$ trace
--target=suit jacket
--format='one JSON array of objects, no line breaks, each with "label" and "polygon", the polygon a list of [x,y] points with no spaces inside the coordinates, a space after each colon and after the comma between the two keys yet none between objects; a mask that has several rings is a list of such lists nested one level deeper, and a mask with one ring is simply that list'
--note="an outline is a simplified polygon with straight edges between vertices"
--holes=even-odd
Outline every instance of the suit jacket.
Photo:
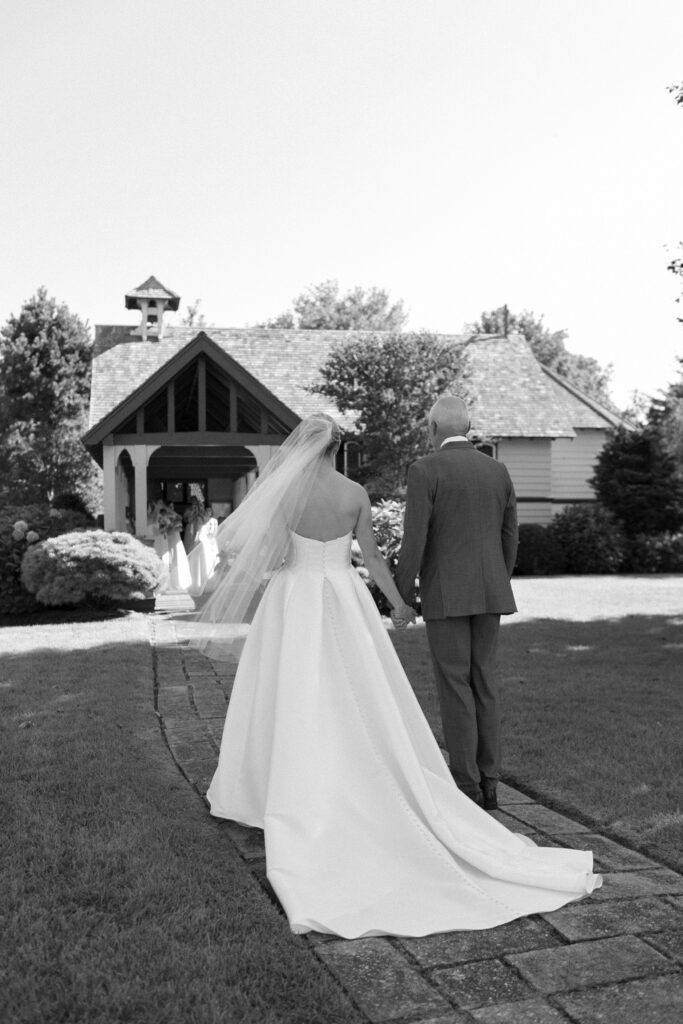
[{"label": "suit jacket", "polygon": [[449,443],[439,451],[418,460],[409,468],[404,533],[396,571],[396,582],[404,600],[412,605],[415,598],[415,580],[419,575],[422,613],[426,620],[489,613],[509,614],[516,611],[510,580],[515,563],[518,539],[515,492],[508,471],[503,464],[480,452],[467,441]]}]

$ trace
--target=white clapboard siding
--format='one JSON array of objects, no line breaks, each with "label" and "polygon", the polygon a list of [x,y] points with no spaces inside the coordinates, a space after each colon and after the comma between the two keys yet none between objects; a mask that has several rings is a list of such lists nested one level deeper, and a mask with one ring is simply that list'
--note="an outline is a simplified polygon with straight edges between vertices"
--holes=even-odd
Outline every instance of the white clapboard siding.
[{"label": "white clapboard siding", "polygon": [[552,481],[551,440],[547,438],[512,438],[499,440],[497,447],[497,459],[505,464],[510,474],[517,497],[519,523],[548,523],[552,517]]},{"label": "white clapboard siding", "polygon": [[604,445],[607,435],[606,430],[596,429],[583,429],[577,428],[575,439],[559,438],[552,442],[552,497],[555,502],[565,502],[595,500],[595,492],[589,481],[593,474],[598,455]]},{"label": "white clapboard siding", "polygon": [[557,511],[557,507],[553,505],[550,501],[544,502],[531,502],[518,500],[517,509],[518,524],[537,524],[545,526],[549,524],[554,515]]}]

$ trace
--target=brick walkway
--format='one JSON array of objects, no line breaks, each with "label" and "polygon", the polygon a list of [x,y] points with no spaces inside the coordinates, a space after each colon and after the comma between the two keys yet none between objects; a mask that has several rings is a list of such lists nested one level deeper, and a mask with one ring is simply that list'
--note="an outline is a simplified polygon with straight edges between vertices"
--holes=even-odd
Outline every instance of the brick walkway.
[{"label": "brick walkway", "polygon": [[[347,941],[312,933],[301,938],[336,978],[355,1006],[373,1024],[474,1024],[679,1024],[683,1019],[683,876],[536,802],[508,786],[500,786],[498,819],[515,831],[528,834],[540,844],[592,849],[596,856],[596,869],[604,874],[604,886],[592,896],[554,912],[521,919],[492,930],[448,933],[419,939],[375,938]],[[203,656],[183,648],[183,623],[158,615],[149,618],[155,669],[154,702],[172,757],[187,780],[203,798],[215,768],[232,677]],[[225,822],[225,832],[279,910],[279,906],[266,880],[262,833]]]}]

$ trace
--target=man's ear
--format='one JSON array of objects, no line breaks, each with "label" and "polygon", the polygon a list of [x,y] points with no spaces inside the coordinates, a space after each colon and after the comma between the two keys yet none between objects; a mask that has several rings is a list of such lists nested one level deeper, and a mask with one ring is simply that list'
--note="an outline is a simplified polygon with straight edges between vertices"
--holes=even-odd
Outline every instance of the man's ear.
[{"label": "man's ear", "polygon": [[429,422],[429,431],[432,436],[435,436],[437,431],[437,425],[435,420],[433,420]]}]

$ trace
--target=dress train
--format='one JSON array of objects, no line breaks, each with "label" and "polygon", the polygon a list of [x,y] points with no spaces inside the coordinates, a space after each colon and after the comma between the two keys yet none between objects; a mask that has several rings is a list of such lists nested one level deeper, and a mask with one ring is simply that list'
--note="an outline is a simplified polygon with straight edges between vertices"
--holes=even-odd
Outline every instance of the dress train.
[{"label": "dress train", "polygon": [[295,535],[285,564],[272,580],[254,618],[241,658],[226,719],[218,766],[207,794],[213,815],[264,829],[268,877],[296,933],[312,930],[350,938],[386,934],[413,936],[463,929],[487,929],[524,915],[554,910],[600,886],[590,852],[536,847],[531,840],[509,831],[457,789],[370,595],[350,562],[351,534],[325,543]]}]

